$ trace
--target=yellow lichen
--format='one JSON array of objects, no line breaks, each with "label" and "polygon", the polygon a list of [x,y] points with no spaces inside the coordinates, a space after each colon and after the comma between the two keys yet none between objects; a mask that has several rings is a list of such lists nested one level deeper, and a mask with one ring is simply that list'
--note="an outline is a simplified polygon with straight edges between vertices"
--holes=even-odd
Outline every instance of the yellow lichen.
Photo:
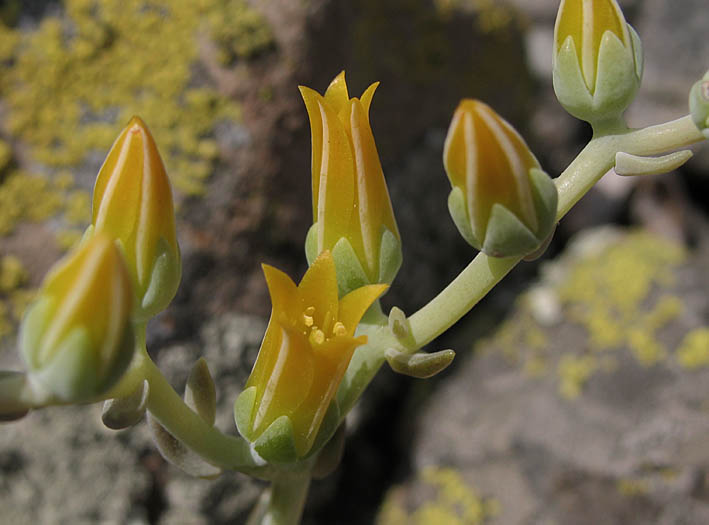
[{"label": "yellow lichen", "polygon": [[686,335],[677,350],[677,359],[682,366],[686,368],[693,369],[709,365],[709,327],[704,326],[693,330]]},{"label": "yellow lichen", "polygon": [[459,472],[451,468],[429,467],[421,472],[417,480],[434,490],[435,497],[422,502],[409,514],[401,502],[402,496],[400,487],[396,487],[389,492],[386,497],[376,521],[377,525],[395,525],[402,524],[427,525],[433,523],[445,525],[479,525],[498,514],[500,509],[498,501],[490,498],[483,498],[471,487],[467,484]]},{"label": "yellow lichen", "polygon": [[13,324],[9,316],[8,308],[6,304],[0,301],[0,340],[4,337],[12,333],[13,329]]},{"label": "yellow lichen", "polygon": [[9,132],[29,146],[31,157],[49,166],[70,167],[82,162],[89,152],[107,150],[121,127],[135,114],[140,114],[150,126],[164,153],[166,164],[176,186],[184,192],[199,193],[203,182],[212,170],[217,151],[211,135],[218,120],[239,118],[238,105],[206,85],[203,79],[195,79],[192,68],[198,57],[199,39],[212,38],[220,50],[236,58],[248,58],[270,45],[272,38],[266,22],[245,0],[173,0],[65,0],[63,13],[45,17],[35,30],[21,33],[3,26],[0,32],[0,53],[7,47],[13,59],[0,80],[0,94],[9,111],[6,123]]},{"label": "yellow lichen", "polygon": [[91,219],[91,199],[89,194],[85,191],[77,190],[68,194],[64,204],[64,218],[68,225],[86,225]]},{"label": "yellow lichen", "polygon": [[57,232],[55,238],[57,246],[63,251],[68,251],[75,247],[81,239],[84,233],[80,230],[70,229],[65,229]]},{"label": "yellow lichen", "polygon": [[618,480],[617,487],[619,493],[624,496],[629,497],[641,496],[647,494],[650,488],[648,483],[646,480],[640,479],[625,478]]},{"label": "yellow lichen", "polygon": [[27,273],[21,261],[16,257],[12,255],[8,255],[0,258],[0,293],[7,293],[20,287],[27,281]]},{"label": "yellow lichen", "polygon": [[10,146],[6,141],[0,140],[0,173],[9,165],[12,158],[12,152]]},{"label": "yellow lichen", "polygon": [[568,354],[562,357],[558,365],[558,374],[560,379],[559,392],[562,396],[568,399],[575,399],[581,394],[583,387],[590,377],[599,368],[598,359],[594,356],[576,356]]},{"label": "yellow lichen", "polygon": [[23,317],[24,313],[26,309],[34,299],[36,295],[36,290],[28,288],[19,288],[10,293],[9,303],[11,307],[11,312],[12,316],[16,321],[20,321]]},{"label": "yellow lichen", "polygon": [[[557,348],[556,334],[536,321],[534,290],[521,295],[513,314],[499,326],[493,336],[475,344],[478,350],[495,349],[511,364],[521,367],[527,375],[542,379],[548,370],[555,370],[560,394],[565,398],[574,399],[582,393],[584,386],[594,373],[613,373],[620,365],[613,352],[629,351],[641,366],[652,366],[667,359],[671,350],[662,330],[681,315],[684,307],[681,298],[671,292],[676,273],[686,256],[683,246],[643,232],[633,232],[620,236],[601,233],[572,249],[569,256],[551,264],[545,273],[550,278],[542,285],[569,332],[565,337],[574,338],[574,348]],[[687,343],[677,357],[686,366],[701,366],[709,363],[709,347],[705,350],[697,343]]]},{"label": "yellow lichen", "polygon": [[41,221],[50,217],[61,209],[62,195],[54,189],[44,177],[32,175],[18,171],[10,174],[0,186],[0,236],[10,233],[20,220]]},{"label": "yellow lichen", "polygon": [[0,338],[12,334],[15,326],[21,319],[25,309],[34,295],[33,291],[25,287],[28,279],[28,274],[20,260],[12,255],[0,256]]}]

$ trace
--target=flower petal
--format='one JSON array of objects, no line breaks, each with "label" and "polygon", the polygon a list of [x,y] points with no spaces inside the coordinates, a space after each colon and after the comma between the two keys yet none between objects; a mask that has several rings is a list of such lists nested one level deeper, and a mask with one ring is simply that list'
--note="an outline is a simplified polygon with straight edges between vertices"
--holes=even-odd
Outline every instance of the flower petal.
[{"label": "flower petal", "polygon": [[336,272],[334,260],[330,252],[326,250],[320,254],[307,271],[298,287],[299,296],[302,302],[301,313],[312,306],[315,310],[313,317],[314,325],[324,329],[325,318],[329,312],[330,319],[334,322],[338,309],[338,293]]},{"label": "flower petal", "polygon": [[338,321],[344,324],[347,330],[348,335],[353,336],[356,328],[365,312],[374,302],[379,297],[387,290],[388,286],[381,284],[376,285],[367,285],[354,290],[346,295],[340,300],[338,316]]}]

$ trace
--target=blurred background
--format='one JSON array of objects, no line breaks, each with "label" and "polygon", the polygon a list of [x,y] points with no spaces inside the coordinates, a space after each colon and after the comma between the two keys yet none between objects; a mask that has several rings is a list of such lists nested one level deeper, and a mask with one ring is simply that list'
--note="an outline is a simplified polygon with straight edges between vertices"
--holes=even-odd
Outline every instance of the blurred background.
[{"label": "blurred background", "polygon": [[[271,307],[259,263],[275,264],[296,279],[306,270],[303,243],[310,222],[310,131],[298,84],[322,91],[343,68],[353,97],[374,81],[381,81],[371,109],[372,124],[404,244],[404,265],[384,303],[411,313],[423,305],[458,273],[474,254],[457,233],[446,209],[449,186],[441,163],[444,135],[457,102],[464,97],[482,98],[521,131],[549,174],[557,176],[590,138],[590,129],[563,112],[550,89],[552,36],[557,0],[4,0],[0,2],[0,367],[21,368],[15,345],[18,321],[47,269],[79,239],[90,218],[92,185],[109,146],[132,115],[141,115],[153,132],[173,183],[183,261],[183,283],[172,306],[149,325],[148,348],[179,392],[195,359],[205,354],[218,386],[220,428],[234,432],[232,404],[250,372]],[[709,148],[700,148],[680,173],[634,179],[608,174],[563,221],[544,259],[517,267],[478,307],[432,346],[457,349],[455,364],[434,380],[405,379],[384,368],[348,420],[348,441],[342,466],[326,480],[313,483],[304,523],[456,524],[619,523],[701,524],[709,522],[709,313],[707,201]],[[145,424],[117,433],[101,427],[99,406],[45,409],[0,429],[0,503],[6,523],[242,524],[263,485],[230,472],[215,481],[194,480],[163,461],[153,446]],[[645,43],[645,82],[627,117],[632,126],[648,125],[686,115],[688,89],[709,67],[705,0],[631,0],[619,2]]]}]

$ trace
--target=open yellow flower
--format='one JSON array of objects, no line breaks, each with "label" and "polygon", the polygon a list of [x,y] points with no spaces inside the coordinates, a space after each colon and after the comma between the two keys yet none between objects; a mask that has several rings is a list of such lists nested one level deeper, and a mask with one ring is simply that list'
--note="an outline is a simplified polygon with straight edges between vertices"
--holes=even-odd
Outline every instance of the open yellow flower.
[{"label": "open yellow flower", "polygon": [[256,393],[247,437],[254,441],[278,418],[286,416],[290,419],[296,452],[302,457],[311,449],[321,423],[342,379],[356,347],[367,342],[366,336],[354,337],[355,330],[365,312],[386,289],[387,285],[367,285],[351,292],[338,300],[337,280],[334,261],[329,251],[324,251],[312,264],[298,286],[283,272],[267,265],[263,267],[272,301],[272,315],[255,364],[245,388],[255,387]]},{"label": "open yellow flower", "polygon": [[359,99],[349,97],[344,71],[331,82],[324,96],[307,87],[300,88],[310,118],[312,145],[312,167],[313,225],[306,241],[306,251],[310,262],[324,250],[331,250],[337,265],[341,291],[346,292],[368,283],[391,283],[401,263],[400,238],[369,120],[369,108],[378,83],[371,84]]},{"label": "open yellow flower", "polygon": [[139,301],[137,316],[146,318],[156,314],[167,306],[175,294],[180,281],[181,269],[179,249],[177,242],[171,187],[155,142],[146,125],[139,117],[133,117],[114,143],[98,174],[94,189],[92,219],[92,225],[95,232],[103,231],[121,243]]}]

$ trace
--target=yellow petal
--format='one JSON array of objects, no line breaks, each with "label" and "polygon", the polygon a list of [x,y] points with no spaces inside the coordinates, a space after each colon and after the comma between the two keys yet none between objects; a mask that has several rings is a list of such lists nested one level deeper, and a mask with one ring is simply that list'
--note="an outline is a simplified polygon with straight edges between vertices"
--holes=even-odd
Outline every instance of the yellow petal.
[{"label": "yellow petal", "polygon": [[338,308],[338,293],[337,280],[334,260],[330,252],[326,250],[319,255],[309,268],[298,286],[298,292],[302,303],[301,312],[310,307],[314,308],[313,319],[314,325],[322,329],[327,315],[334,323]]},{"label": "yellow petal", "polygon": [[374,302],[379,297],[387,290],[388,286],[381,284],[376,285],[367,285],[354,290],[343,297],[340,301],[339,305],[338,320],[344,324],[350,337],[354,335],[355,330],[365,312]]},{"label": "yellow petal", "polygon": [[318,192],[319,196],[317,215],[317,219],[319,230],[319,244],[320,250],[327,248],[331,249],[340,238],[345,235],[349,227],[354,206],[354,164],[350,141],[339,118],[326,103],[319,106],[323,122],[323,150]]},{"label": "yellow petal", "polygon": [[313,387],[313,381],[315,374],[312,355],[306,342],[301,334],[288,327],[274,326],[275,330],[279,331],[278,337],[273,340],[279,342],[278,347],[264,348],[276,358],[269,360],[270,367],[266,372],[265,382],[260,382],[255,403],[255,412],[252,418],[252,431],[259,435],[276,419],[283,415],[288,415],[292,419],[301,409]]},{"label": "yellow petal", "polygon": [[369,122],[369,115],[371,103],[375,92],[381,82],[374,82],[365,90],[360,98],[362,104],[364,108],[367,119],[368,124]]},{"label": "yellow petal", "polygon": [[266,264],[262,264],[262,269],[264,273],[271,299],[273,311],[279,315],[283,312],[292,317],[298,315],[297,313],[302,311],[299,303],[297,288],[295,284],[289,276],[280,270],[272,266]]},{"label": "yellow petal", "polygon": [[349,100],[349,96],[345,78],[345,71],[341,71],[333,80],[328,87],[324,96],[325,100],[333,109],[338,114],[347,104]]},{"label": "yellow petal", "polygon": [[555,52],[558,53],[568,36],[572,36],[580,65],[582,63],[582,55],[583,41],[582,37],[583,27],[583,0],[562,0],[559,8],[559,12],[556,30],[556,47]]},{"label": "yellow petal", "polygon": [[309,118],[311,131],[311,142],[312,146],[311,155],[311,171],[313,222],[317,222],[320,179],[323,147],[323,126],[320,105],[324,100],[320,94],[310,88],[303,86],[298,86],[304,101]]},{"label": "yellow petal", "polygon": [[[355,163],[357,213],[358,225],[356,229],[361,232],[362,246],[368,272],[372,280],[376,280],[379,268],[379,251],[381,235],[383,226],[390,230],[398,239],[399,235],[387,187],[373,136],[365,110],[361,102],[354,98],[351,102],[350,124]],[[350,237],[356,237],[356,232],[351,230]],[[357,247],[352,243],[356,252]]]}]

